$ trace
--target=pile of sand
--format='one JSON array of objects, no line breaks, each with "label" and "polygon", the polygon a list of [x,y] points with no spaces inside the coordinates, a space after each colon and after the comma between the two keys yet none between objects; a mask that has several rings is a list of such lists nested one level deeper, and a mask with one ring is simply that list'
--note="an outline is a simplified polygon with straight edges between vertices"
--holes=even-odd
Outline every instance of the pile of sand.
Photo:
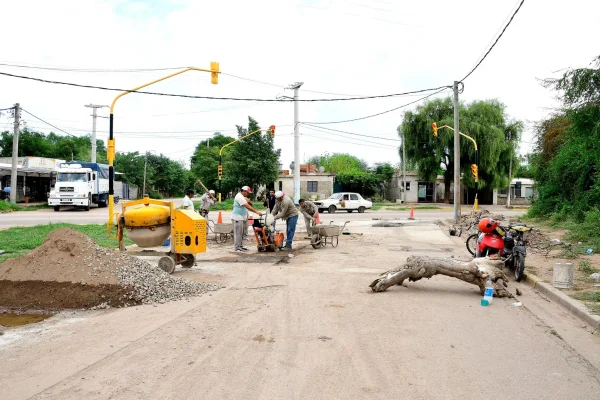
[{"label": "pile of sand", "polygon": [[87,236],[71,228],[61,228],[49,234],[43,244],[28,254],[18,258],[7,260],[0,265],[0,307],[38,309],[114,307],[170,301],[197,295],[219,289],[220,285],[198,283],[174,277],[157,268],[151,266],[146,262],[115,250],[102,248]]}]

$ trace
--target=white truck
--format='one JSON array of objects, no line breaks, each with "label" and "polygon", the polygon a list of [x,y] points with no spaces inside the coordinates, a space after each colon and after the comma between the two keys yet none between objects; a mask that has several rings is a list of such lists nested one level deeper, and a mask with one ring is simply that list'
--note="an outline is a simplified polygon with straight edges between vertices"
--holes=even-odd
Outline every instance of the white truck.
[{"label": "white truck", "polygon": [[98,204],[99,207],[106,207],[108,202],[109,184],[109,170],[107,165],[87,162],[79,162],[75,163],[63,163],[57,170],[57,177],[55,187],[51,190],[48,200],[49,206],[53,207],[55,211],[59,211],[61,206],[69,206],[82,207],[88,212],[92,204]]}]

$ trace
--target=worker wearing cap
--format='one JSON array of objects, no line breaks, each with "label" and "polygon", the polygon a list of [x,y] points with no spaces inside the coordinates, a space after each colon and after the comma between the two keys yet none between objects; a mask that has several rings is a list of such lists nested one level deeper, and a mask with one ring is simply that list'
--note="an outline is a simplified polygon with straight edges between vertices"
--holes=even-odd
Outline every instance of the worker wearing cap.
[{"label": "worker wearing cap", "polygon": [[312,230],[311,223],[316,222],[317,218],[319,215],[318,208],[313,202],[304,200],[305,199],[300,199],[299,202],[300,207],[300,211],[304,217],[305,222],[307,231],[307,238],[312,238]]},{"label": "worker wearing cap", "polygon": [[192,199],[194,195],[194,191],[190,189],[186,190],[186,195],[183,199],[183,203],[181,207],[182,209],[187,210],[193,211],[194,209],[194,205],[192,201]]},{"label": "worker wearing cap", "polygon": [[247,252],[249,249],[243,246],[244,231],[247,227],[246,222],[248,214],[248,211],[255,213],[262,217],[262,213],[256,210],[250,205],[246,199],[251,190],[248,186],[243,186],[238,194],[235,196],[234,201],[232,216],[234,243],[234,252]]},{"label": "worker wearing cap", "polygon": [[275,192],[276,202],[273,212],[273,215],[276,220],[281,218],[286,221],[286,246],[283,250],[288,251],[292,250],[292,243],[297,223],[299,213],[296,208],[292,200],[281,191]]},{"label": "worker wearing cap", "polygon": [[200,214],[206,218],[207,218],[210,209],[215,203],[214,190],[209,190],[208,192],[204,194],[201,198],[201,203]]}]

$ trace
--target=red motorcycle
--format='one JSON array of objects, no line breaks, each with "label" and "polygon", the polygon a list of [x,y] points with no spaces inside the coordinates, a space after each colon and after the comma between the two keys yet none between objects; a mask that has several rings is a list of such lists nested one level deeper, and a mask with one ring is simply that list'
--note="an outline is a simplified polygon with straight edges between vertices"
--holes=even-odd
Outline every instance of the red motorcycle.
[{"label": "red motorcycle", "polygon": [[533,229],[524,224],[516,224],[505,227],[499,226],[498,222],[490,218],[484,218],[479,221],[478,226],[480,233],[471,235],[467,240],[466,245],[470,253],[476,257],[485,257],[498,258],[502,259],[507,267],[514,270],[515,281],[520,282],[524,276],[526,251],[524,237],[524,233]]}]

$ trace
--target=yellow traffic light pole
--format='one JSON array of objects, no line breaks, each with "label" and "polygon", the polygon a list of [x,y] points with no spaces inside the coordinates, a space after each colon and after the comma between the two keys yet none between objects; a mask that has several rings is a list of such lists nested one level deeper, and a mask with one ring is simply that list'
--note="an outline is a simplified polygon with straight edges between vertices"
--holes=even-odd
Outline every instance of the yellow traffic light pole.
[{"label": "yellow traffic light pole", "polygon": [[[472,176],[473,176],[475,183],[475,191],[474,210],[478,211],[478,149],[476,141],[471,137],[459,131],[460,135],[471,140],[474,145],[475,151],[475,164],[471,165]],[[438,135],[438,129],[447,128],[453,131],[455,130],[451,127],[447,125],[438,127],[436,122],[432,123],[433,134],[436,138]]]},{"label": "yellow traffic light pole", "polygon": [[107,156],[109,164],[109,216],[107,224],[110,227],[114,214],[114,166],[113,166],[116,154],[115,148],[114,129],[114,111],[115,105],[118,99],[125,95],[156,83],[184,73],[190,71],[194,71],[211,72],[211,84],[218,84],[218,75],[220,74],[219,63],[217,62],[211,62],[210,69],[205,69],[190,67],[142,85],[121,93],[115,97],[110,107],[109,126],[109,136],[107,148]]},{"label": "yellow traffic light pole", "polygon": [[218,197],[218,201],[221,202],[222,198],[221,192],[222,188],[222,153],[225,148],[246,138],[257,133],[262,132],[269,132],[273,139],[275,135],[275,129],[276,129],[275,125],[271,125],[269,129],[267,130],[260,129],[252,132],[248,134],[222,146],[219,153],[220,159],[218,169],[219,190]]}]

